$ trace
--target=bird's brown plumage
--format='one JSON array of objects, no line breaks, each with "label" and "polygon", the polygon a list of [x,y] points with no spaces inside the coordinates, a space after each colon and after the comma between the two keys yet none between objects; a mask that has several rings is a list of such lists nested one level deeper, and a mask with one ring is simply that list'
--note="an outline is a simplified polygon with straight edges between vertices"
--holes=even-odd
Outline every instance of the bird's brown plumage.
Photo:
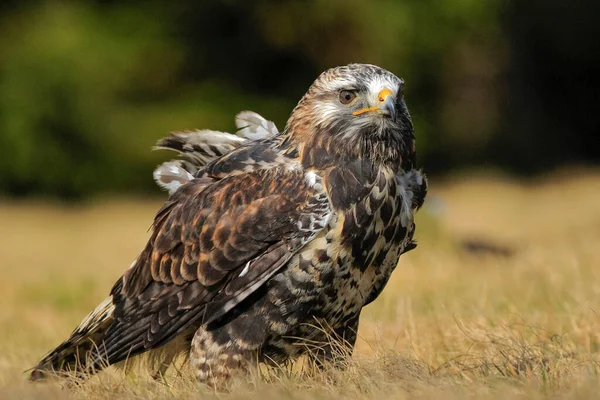
[{"label": "bird's brown plumage", "polygon": [[[402,97],[402,80],[376,66],[355,64],[326,71],[314,83],[293,112],[283,133],[236,146],[228,153],[209,162],[195,173],[194,178],[177,189],[157,214],[151,238],[130,269],[116,283],[109,298],[90,315],[63,344],[41,361],[31,377],[38,378],[53,370],[91,371],[179,339],[183,346],[191,344],[190,359],[200,381],[223,378],[255,359],[280,362],[306,351],[305,341],[325,341],[328,334],[316,326],[327,327],[353,345],[361,309],[379,295],[396,265],[400,254],[413,248],[413,212],[422,205],[426,192],[426,179],[415,167],[415,147],[411,120]],[[341,104],[337,95],[343,90],[356,92],[356,101]],[[325,345],[322,349],[325,359],[331,354]]]}]

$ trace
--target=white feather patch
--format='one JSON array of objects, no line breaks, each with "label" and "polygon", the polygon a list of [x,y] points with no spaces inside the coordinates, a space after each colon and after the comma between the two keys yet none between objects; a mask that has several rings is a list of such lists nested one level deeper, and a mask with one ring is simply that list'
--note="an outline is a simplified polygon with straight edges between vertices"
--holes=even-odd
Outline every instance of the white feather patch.
[{"label": "white feather patch", "polygon": [[173,135],[183,139],[186,143],[197,145],[207,144],[214,145],[230,145],[233,143],[241,143],[245,141],[244,139],[238,136],[225,132],[204,129],[190,132],[179,132],[173,133]]},{"label": "white feather patch", "polygon": [[310,186],[312,187],[316,184],[317,176],[314,172],[313,172],[310,171],[305,174],[306,183]]},{"label": "white feather patch", "polygon": [[88,334],[94,331],[103,325],[107,321],[112,318],[115,308],[115,306],[112,301],[113,300],[112,296],[109,296],[96,307],[93,311],[89,313],[77,327],[74,331],[81,334]]},{"label": "white feather patch", "polygon": [[267,120],[257,113],[250,111],[243,111],[235,116],[235,123],[238,130],[237,134],[244,138],[254,141],[263,139],[278,133],[278,129],[272,121]]},{"label": "white feather patch", "polygon": [[179,187],[193,179],[193,177],[190,173],[180,166],[177,161],[169,161],[171,162],[166,162],[157,167],[153,173],[154,181],[162,188],[166,190],[171,194],[175,192]]},{"label": "white feather patch", "polygon": [[249,269],[250,261],[248,261],[241,273],[240,273],[238,277],[242,277],[246,275],[248,273]]}]

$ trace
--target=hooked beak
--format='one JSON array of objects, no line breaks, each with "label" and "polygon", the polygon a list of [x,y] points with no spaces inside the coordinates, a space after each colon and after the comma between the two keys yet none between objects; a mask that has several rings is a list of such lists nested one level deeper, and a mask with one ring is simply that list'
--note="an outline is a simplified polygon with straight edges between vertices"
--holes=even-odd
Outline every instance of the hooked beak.
[{"label": "hooked beak", "polygon": [[389,116],[392,120],[394,123],[396,120],[396,113],[395,100],[391,93],[385,97],[384,101],[380,104],[378,108],[382,114]]},{"label": "hooked beak", "polygon": [[395,123],[397,114],[396,115],[395,99],[392,93],[392,91],[386,88],[380,91],[378,95],[378,105],[371,107],[365,108],[351,113],[356,116],[368,112],[377,112],[381,114],[385,115],[391,118]]}]

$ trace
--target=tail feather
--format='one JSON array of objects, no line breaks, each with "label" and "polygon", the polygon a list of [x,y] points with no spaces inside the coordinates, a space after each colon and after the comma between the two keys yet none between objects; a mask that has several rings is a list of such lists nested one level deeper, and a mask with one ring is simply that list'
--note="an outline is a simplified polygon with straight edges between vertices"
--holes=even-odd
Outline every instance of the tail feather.
[{"label": "tail feather", "polygon": [[237,135],[253,141],[264,139],[270,136],[277,134],[278,130],[275,124],[271,121],[267,120],[257,113],[250,111],[243,111],[236,115],[235,120],[236,127],[238,128]]},{"label": "tail feather", "polygon": [[144,341],[151,317],[146,317],[137,322],[135,327],[125,325],[117,323],[112,325],[105,333],[101,349],[100,347],[99,352],[94,354],[94,358],[90,360],[94,365],[98,365],[107,362],[111,364],[121,361],[127,358],[135,356],[151,349],[144,346]]},{"label": "tail feather", "polygon": [[[66,375],[73,372],[84,372],[88,369],[88,361],[93,354],[98,352],[98,347],[102,341],[103,335],[112,323],[115,307],[110,296],[101,303],[89,314],[84,319],[75,330],[71,333],[70,337],[47,355],[33,369],[30,376],[30,380],[35,381],[44,379],[51,375]],[[94,369],[100,366],[95,364]]]},{"label": "tail feather", "polygon": [[197,169],[196,167],[185,161],[181,160],[175,160],[173,161],[165,162],[155,169],[153,175],[155,182],[162,188],[168,191],[169,195],[173,193],[182,185],[188,182],[194,178],[193,176]]},{"label": "tail feather", "polygon": [[209,130],[199,130],[191,132],[179,132],[173,133],[169,136],[162,139],[157,142],[156,149],[164,149],[178,152],[180,156],[198,166],[204,166],[212,160],[230,152],[248,140],[229,133]]},{"label": "tail feather", "polygon": [[70,337],[47,355],[33,368],[29,380],[34,381],[41,381],[53,376],[67,376],[84,377],[97,372],[110,365],[120,364],[127,359],[149,351],[149,356],[134,363],[142,362],[153,370],[152,376],[160,377],[174,360],[181,354],[187,354],[195,330],[193,327],[184,331],[169,343],[162,343],[156,348],[149,348],[144,345],[150,317],[138,321],[138,328],[133,330],[126,335],[122,334],[122,325],[115,321],[115,307],[112,296],[107,298],[90,313],[84,319],[72,333]]},{"label": "tail feather", "polygon": [[212,161],[229,153],[244,144],[252,141],[261,140],[278,133],[278,129],[272,121],[267,120],[257,113],[250,111],[243,111],[235,116],[235,123],[238,130],[235,134],[210,130],[201,130],[186,132],[177,132],[159,140],[154,149],[163,149],[178,152],[181,159],[166,162],[158,166],[154,172],[154,179],[159,186],[172,194],[181,186],[193,178],[197,171],[203,168]]},{"label": "tail feather", "polygon": [[156,183],[170,194],[174,193],[179,187],[192,179],[196,172],[215,159],[227,154],[248,140],[228,133],[208,130],[200,130],[195,132],[175,133],[158,141],[154,149],[164,149],[178,152],[182,159],[165,162],[157,167],[153,174]]}]

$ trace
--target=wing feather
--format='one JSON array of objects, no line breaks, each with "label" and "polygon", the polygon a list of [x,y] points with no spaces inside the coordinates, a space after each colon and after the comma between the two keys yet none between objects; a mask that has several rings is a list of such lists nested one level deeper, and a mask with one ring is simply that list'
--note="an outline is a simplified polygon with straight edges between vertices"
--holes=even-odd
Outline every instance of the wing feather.
[{"label": "wing feather", "polygon": [[207,177],[195,179],[176,192],[157,214],[152,235],[144,250],[134,265],[114,287],[112,293],[115,305],[115,321],[108,330],[98,360],[118,361],[120,357],[136,354],[161,345],[191,327],[219,319],[260,287],[286,264],[305,244],[311,240],[326,226],[331,214],[331,207],[322,185],[309,184],[302,170],[278,167],[270,169],[262,169],[217,180]]}]

